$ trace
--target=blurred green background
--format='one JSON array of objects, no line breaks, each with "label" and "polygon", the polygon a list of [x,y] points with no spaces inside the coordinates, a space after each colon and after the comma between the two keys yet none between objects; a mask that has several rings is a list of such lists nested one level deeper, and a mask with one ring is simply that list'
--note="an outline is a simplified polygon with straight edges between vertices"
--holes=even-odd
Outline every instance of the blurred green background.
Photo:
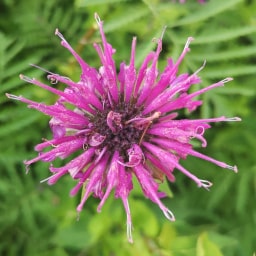
[{"label": "blurred green background", "polygon": [[[0,255],[37,255],[41,256],[54,255],[61,256],[72,255],[83,256],[105,255],[202,256],[252,256],[256,249],[256,135],[256,0],[208,0],[206,4],[201,5],[195,0],[189,0],[184,4],[169,0],[79,0],[75,1],[65,0],[0,0],[0,204]],[[29,110],[23,103],[11,101],[5,97],[6,92],[42,102],[53,103],[56,97],[37,87],[19,80],[19,73],[38,78],[48,83],[43,72],[28,65],[34,63],[54,72],[68,76],[74,79],[78,78],[80,70],[68,51],[60,45],[60,40],[54,34],[55,28],[59,28],[69,42],[90,65],[99,67],[100,61],[91,43],[100,41],[99,33],[95,25],[94,12],[98,13],[103,21],[108,40],[117,51],[115,57],[117,68],[122,60],[129,61],[132,36],[137,36],[138,43],[136,55],[137,68],[147,53],[155,47],[152,38],[160,36],[164,26],[167,25],[159,67],[163,71],[167,57],[172,57],[176,60],[183,48],[188,36],[194,36],[191,48],[180,68],[180,72],[195,72],[206,59],[208,64],[200,74],[204,82],[191,89],[199,89],[230,76],[235,79],[224,87],[209,92],[203,95],[204,104],[198,111],[187,116],[193,118],[227,116],[240,116],[243,122],[216,124],[206,134],[209,146],[205,149],[197,149],[206,154],[232,165],[236,164],[240,170],[237,174],[191,157],[181,163],[200,178],[211,180],[214,185],[209,192],[198,188],[192,181],[175,171],[176,183],[170,185],[172,197],[162,200],[173,211],[177,219],[175,223],[170,223],[153,203],[145,198],[137,187],[130,196],[130,203],[134,227],[133,232],[134,244],[129,244],[126,239],[126,218],[121,201],[115,200],[111,196],[99,215],[96,211],[98,200],[90,198],[86,204],[79,220],[75,209],[80,197],[70,198],[69,191],[75,183],[68,177],[64,177],[53,187],[39,181],[49,176],[48,163],[37,163],[32,166],[30,172],[26,176],[23,160],[36,157],[33,147],[44,138],[50,138],[49,118],[33,110]]]}]

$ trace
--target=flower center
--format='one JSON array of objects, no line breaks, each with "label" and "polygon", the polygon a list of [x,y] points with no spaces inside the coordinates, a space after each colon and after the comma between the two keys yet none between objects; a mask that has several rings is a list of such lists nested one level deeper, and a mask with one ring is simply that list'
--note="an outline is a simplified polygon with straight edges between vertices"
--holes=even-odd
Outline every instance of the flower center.
[{"label": "flower center", "polygon": [[135,118],[140,117],[141,109],[137,108],[134,103],[128,102],[120,102],[113,107],[110,106],[109,102],[105,102],[103,111],[98,111],[90,120],[93,125],[92,129],[94,133],[101,138],[105,138],[104,139],[100,146],[103,148],[106,147],[109,152],[113,153],[118,150],[120,155],[127,161],[127,150],[132,147],[133,144],[138,144],[143,134],[143,130],[135,126],[134,122],[129,122],[130,120]]}]

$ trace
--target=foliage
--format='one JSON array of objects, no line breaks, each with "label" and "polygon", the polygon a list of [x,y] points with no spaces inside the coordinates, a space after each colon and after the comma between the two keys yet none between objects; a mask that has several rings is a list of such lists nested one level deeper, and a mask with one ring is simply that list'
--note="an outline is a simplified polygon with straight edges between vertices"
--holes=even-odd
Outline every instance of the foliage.
[{"label": "foliage", "polygon": [[[174,1],[154,0],[96,0],[58,1],[4,0],[0,3],[0,143],[0,255],[64,255],[128,255],[215,256],[252,255],[256,250],[255,218],[256,166],[255,158],[256,146],[255,128],[256,68],[256,2],[248,0],[210,0],[203,5],[191,0],[184,5]],[[29,64],[33,63],[53,71],[74,78],[79,75],[79,69],[65,49],[60,46],[58,38],[54,38],[54,30],[57,26],[68,40],[84,58],[90,64],[97,67],[99,63],[91,43],[100,39],[93,20],[95,11],[105,22],[105,30],[109,40],[117,49],[116,64],[128,59],[132,36],[137,36],[138,42],[136,61],[138,66],[147,52],[155,47],[152,38],[160,36],[166,24],[167,29],[164,35],[164,44],[159,69],[163,69],[167,57],[172,56],[175,60],[181,51],[188,36],[194,37],[190,52],[182,64],[182,71],[195,72],[206,59],[208,64],[200,74],[203,80],[202,87],[229,76],[234,77],[234,81],[223,88],[217,89],[204,95],[204,104],[200,112],[194,113],[197,117],[230,116],[239,116],[243,119],[242,123],[216,125],[208,134],[208,146],[203,152],[226,162],[238,164],[239,170],[237,175],[193,158],[186,159],[183,164],[198,175],[213,181],[214,185],[209,193],[197,188],[193,183],[177,173],[177,182],[169,185],[173,196],[164,202],[173,210],[177,219],[176,223],[169,223],[154,205],[144,199],[139,189],[134,190],[130,201],[135,228],[133,232],[135,242],[132,246],[126,241],[124,213],[120,202],[112,199],[104,206],[101,214],[96,213],[97,201],[90,198],[78,222],[75,208],[79,198],[68,198],[69,191],[73,184],[70,180],[63,178],[54,188],[39,182],[48,176],[48,164],[35,164],[27,176],[22,161],[34,156],[33,147],[43,137],[49,138],[48,118],[43,116],[19,103],[9,101],[5,96],[7,92],[50,103],[53,96],[34,86],[24,84],[18,77],[20,73],[43,79],[41,70],[33,69]]]}]

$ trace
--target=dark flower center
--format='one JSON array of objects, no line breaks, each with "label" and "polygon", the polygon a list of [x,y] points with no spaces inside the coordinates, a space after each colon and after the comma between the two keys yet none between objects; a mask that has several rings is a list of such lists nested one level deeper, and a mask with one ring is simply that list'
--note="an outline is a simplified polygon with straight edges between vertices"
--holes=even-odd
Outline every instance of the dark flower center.
[{"label": "dark flower center", "polygon": [[134,103],[128,102],[120,101],[112,107],[107,100],[104,105],[103,111],[98,111],[90,120],[93,125],[93,132],[97,133],[105,137],[104,142],[100,145],[102,148],[107,147],[109,153],[113,153],[117,150],[126,162],[127,158],[127,150],[132,147],[133,143],[138,145],[144,131],[135,127],[133,122],[127,122],[130,120],[137,117],[140,117],[141,109],[137,107]]}]

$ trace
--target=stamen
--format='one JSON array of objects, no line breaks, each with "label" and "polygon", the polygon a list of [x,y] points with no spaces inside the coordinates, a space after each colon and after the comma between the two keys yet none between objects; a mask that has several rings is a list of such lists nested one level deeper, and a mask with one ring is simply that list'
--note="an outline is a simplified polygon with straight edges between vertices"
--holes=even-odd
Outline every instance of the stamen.
[{"label": "stamen", "polygon": [[238,171],[238,170],[237,166],[226,165],[225,168],[228,169],[229,169],[235,172],[236,174]]},{"label": "stamen", "polygon": [[11,94],[6,93],[5,95],[10,99],[17,100],[21,100],[22,98],[22,96],[18,96]]},{"label": "stamen", "polygon": [[133,243],[132,232],[132,225],[131,216],[130,209],[127,197],[122,197],[122,201],[126,212],[127,218],[127,237],[129,242],[132,243]]},{"label": "stamen", "polygon": [[189,37],[187,40],[186,45],[185,43],[184,52],[187,48],[189,51],[189,47],[190,43],[195,39],[193,37]]},{"label": "stamen", "polygon": [[63,41],[67,43],[67,42],[63,35],[59,32],[58,28],[56,28],[55,32],[55,36],[56,35]]},{"label": "stamen", "polygon": [[58,174],[59,173],[57,173],[53,175],[44,179],[39,182],[42,183],[43,183],[47,181],[51,178],[52,178]]},{"label": "stamen", "polygon": [[162,210],[166,218],[171,221],[175,221],[175,217],[173,213],[172,214],[172,210],[171,212],[168,208],[164,207]]},{"label": "stamen", "polygon": [[201,184],[198,184],[199,187],[202,187],[209,191],[209,189],[213,184],[210,182],[206,180],[201,179],[199,180]]},{"label": "stamen", "polygon": [[26,164],[26,159],[24,162],[25,164],[26,174],[28,174],[30,170],[30,165]]},{"label": "stamen", "polygon": [[132,243],[133,243],[132,232],[132,224],[131,223],[127,223],[127,237],[129,242]]},{"label": "stamen", "polygon": [[227,118],[224,120],[223,121],[231,122],[236,121],[241,121],[242,119],[238,117],[230,117],[232,118]]},{"label": "stamen", "polygon": [[52,84],[57,84],[58,82],[59,81],[55,78],[51,76],[47,76],[47,78],[50,82]]},{"label": "stamen", "polygon": [[19,75],[19,76],[21,80],[22,80],[29,83],[34,83],[35,78],[34,80],[34,78],[30,78],[22,74]]},{"label": "stamen", "polygon": [[29,65],[41,70],[47,73],[54,75],[55,74],[37,65],[33,64],[29,64]]},{"label": "stamen", "polygon": [[220,81],[220,82],[225,83],[229,82],[233,80],[233,78],[229,77],[227,78],[226,78]]},{"label": "stamen", "polygon": [[234,79],[230,78],[227,78],[225,79],[220,81],[209,86],[195,92],[187,95],[188,98],[190,99],[195,97],[201,94],[205,93],[205,92],[217,87],[224,86],[224,84]]},{"label": "stamen", "polygon": [[95,12],[94,17],[98,25],[102,22],[98,14],[96,13]]},{"label": "stamen", "polygon": [[197,75],[199,72],[203,70],[206,65],[206,60],[204,60],[203,64],[196,72],[195,71],[193,75]]}]

